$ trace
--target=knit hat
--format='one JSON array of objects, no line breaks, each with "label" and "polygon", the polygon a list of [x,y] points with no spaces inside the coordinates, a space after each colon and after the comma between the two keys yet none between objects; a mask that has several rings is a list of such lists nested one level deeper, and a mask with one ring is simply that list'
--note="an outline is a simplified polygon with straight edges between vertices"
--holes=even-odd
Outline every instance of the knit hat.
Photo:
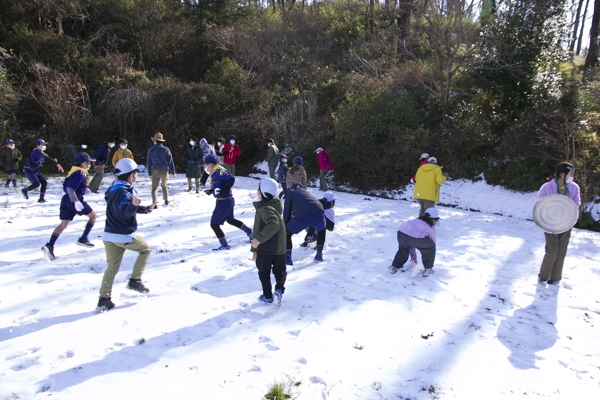
[{"label": "knit hat", "polygon": [[438,162],[436,157],[431,157],[428,159],[428,163],[435,164],[439,163]]},{"label": "knit hat", "polygon": [[204,160],[204,164],[218,164],[218,160],[216,156],[212,154],[210,154],[206,156]]},{"label": "knit hat", "polygon": [[297,165],[301,165],[303,164],[303,160],[302,157],[298,156],[294,158],[294,164]]},{"label": "knit hat", "polygon": [[237,140],[235,135],[231,135],[229,138],[229,140]]},{"label": "knit hat", "polygon": [[74,165],[78,166],[79,165],[85,162],[96,161],[96,160],[91,158],[87,153],[83,152],[78,152],[80,153],[76,153],[74,157]]},{"label": "knit hat", "polygon": [[159,132],[152,137],[151,136],[151,140],[160,142],[164,142],[163,134]]},{"label": "knit hat", "polygon": [[278,187],[278,183],[273,179],[269,178],[262,179],[259,185],[259,190],[260,190],[263,197],[268,199],[272,198],[276,195]]},{"label": "knit hat", "polygon": [[134,171],[138,170],[138,166],[135,162],[134,160],[127,158],[121,158],[117,163],[115,167],[115,173],[118,175],[122,175],[130,173]]}]

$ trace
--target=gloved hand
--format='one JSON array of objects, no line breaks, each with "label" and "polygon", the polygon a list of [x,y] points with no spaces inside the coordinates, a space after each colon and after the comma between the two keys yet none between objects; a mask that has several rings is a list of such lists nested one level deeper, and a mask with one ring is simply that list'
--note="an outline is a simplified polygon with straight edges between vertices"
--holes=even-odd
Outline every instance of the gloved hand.
[{"label": "gloved hand", "polygon": [[215,196],[217,196],[221,193],[221,189],[219,188],[215,188],[217,189],[214,189]]},{"label": "gloved hand", "polygon": [[208,189],[206,190],[203,191],[208,195],[212,195],[212,189]]},{"label": "gloved hand", "polygon": [[80,212],[84,209],[84,205],[80,202],[79,201],[74,203],[75,209],[79,212]]}]

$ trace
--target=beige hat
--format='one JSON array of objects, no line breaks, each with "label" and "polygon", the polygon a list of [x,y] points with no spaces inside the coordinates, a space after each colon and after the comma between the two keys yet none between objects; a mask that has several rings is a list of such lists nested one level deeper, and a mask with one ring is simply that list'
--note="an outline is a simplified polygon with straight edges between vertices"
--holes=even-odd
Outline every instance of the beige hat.
[{"label": "beige hat", "polygon": [[151,136],[151,140],[155,141],[164,142],[164,141],[162,133],[158,132],[152,138]]}]

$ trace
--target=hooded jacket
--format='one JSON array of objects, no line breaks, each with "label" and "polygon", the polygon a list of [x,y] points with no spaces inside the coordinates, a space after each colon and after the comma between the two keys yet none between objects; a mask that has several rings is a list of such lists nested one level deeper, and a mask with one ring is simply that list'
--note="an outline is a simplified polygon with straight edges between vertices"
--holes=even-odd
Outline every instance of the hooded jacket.
[{"label": "hooded jacket", "polygon": [[132,185],[127,182],[116,179],[106,192],[105,199],[107,204],[106,215],[105,233],[120,235],[128,235],[133,238],[133,234],[137,229],[136,213],[146,214],[150,212],[149,206],[137,206],[133,205],[132,201],[135,191]]},{"label": "hooded jacket", "polygon": [[261,254],[278,255],[285,254],[286,248],[286,228],[283,219],[281,202],[277,196],[270,199],[265,199],[253,203],[256,211],[253,229],[253,237],[261,242],[257,248],[251,248],[251,251]]},{"label": "hooded jacket", "polygon": [[22,155],[18,149],[12,149],[5,147],[0,154],[0,166],[4,166],[7,171],[12,170],[18,170],[18,162],[22,159]]},{"label": "hooded jacket", "polygon": [[292,184],[297,182],[301,183],[307,189],[307,177],[306,172],[301,165],[295,165],[289,169],[287,173],[286,180],[287,187],[290,188]]},{"label": "hooded jacket", "polygon": [[446,177],[442,173],[442,167],[432,163],[428,163],[421,166],[418,170],[415,176],[416,178],[416,183],[414,191],[414,200],[427,200],[435,202],[439,202],[439,187],[446,181]]}]

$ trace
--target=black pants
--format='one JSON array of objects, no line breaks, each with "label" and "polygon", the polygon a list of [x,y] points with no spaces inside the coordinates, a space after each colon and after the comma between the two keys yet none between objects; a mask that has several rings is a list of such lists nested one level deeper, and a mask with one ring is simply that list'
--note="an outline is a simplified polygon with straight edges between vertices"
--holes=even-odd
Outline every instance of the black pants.
[{"label": "black pants", "polygon": [[[323,246],[325,242],[326,238],[326,229],[323,229],[323,230],[317,233],[317,246]],[[292,237],[293,233],[288,229],[286,229],[286,249],[292,249]],[[313,230],[313,233],[315,229],[311,227]]]},{"label": "black pants", "polygon": [[423,263],[425,268],[429,269],[433,268],[436,254],[436,245],[434,241],[428,237],[422,238],[415,238],[398,231],[397,234],[397,240],[399,245],[398,250],[392,263],[395,268],[402,268],[407,261],[409,256],[409,251],[411,247],[418,249],[421,253]]},{"label": "black pants", "polygon": [[256,260],[256,265],[258,270],[258,274],[262,287],[264,297],[268,299],[272,298],[271,269],[274,274],[276,283],[275,290],[279,289],[283,294],[285,290],[284,286],[287,274],[286,267],[286,260],[285,255],[280,255],[262,254],[258,253]]},{"label": "black pants", "polygon": [[[218,239],[225,237],[225,235],[222,230],[220,226],[216,224],[212,224],[210,225],[216,235]],[[231,220],[227,220],[226,222],[240,229],[244,226],[243,222],[242,222],[238,220],[235,219]]]},{"label": "black pants", "polygon": [[201,185],[203,186],[205,185],[209,175],[205,172],[204,168],[202,168],[202,175],[200,181]]}]

